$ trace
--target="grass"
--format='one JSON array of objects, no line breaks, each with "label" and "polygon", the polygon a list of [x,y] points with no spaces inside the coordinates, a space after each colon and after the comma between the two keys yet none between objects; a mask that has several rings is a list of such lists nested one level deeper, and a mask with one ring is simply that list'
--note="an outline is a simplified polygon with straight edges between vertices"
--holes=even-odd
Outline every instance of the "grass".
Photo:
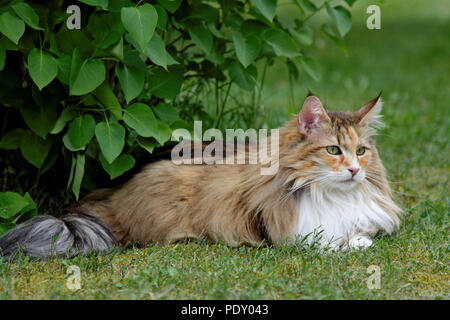
[{"label": "grass", "polygon": [[[382,89],[385,104],[384,113],[387,126],[377,137],[378,150],[387,169],[396,198],[405,212],[402,227],[391,237],[378,235],[370,249],[359,252],[324,253],[298,246],[271,248],[266,247],[254,248],[250,247],[230,248],[224,245],[204,242],[181,243],[164,247],[151,245],[142,249],[132,248],[117,251],[107,256],[92,254],[86,257],[81,257],[34,262],[24,259],[12,264],[0,263],[0,298],[5,299],[280,299],[449,299],[450,288],[449,251],[449,184],[450,88],[450,65],[449,54],[450,14],[446,1],[387,1],[382,7],[382,30],[369,30],[365,28],[367,1],[358,1],[353,12],[354,26],[347,39],[348,54],[344,55],[328,40],[320,38],[309,51],[318,58],[322,67],[321,81],[315,82],[301,72],[291,100],[285,67],[281,64],[268,74],[263,99],[264,108],[261,112],[269,127],[276,127],[298,109],[308,89],[320,97],[329,108],[354,109],[371,99]],[[69,265],[77,265],[81,270],[81,290],[71,292],[65,285],[68,278],[66,271]],[[369,290],[366,283],[367,268],[372,265],[379,266],[381,273],[381,288]]]}]

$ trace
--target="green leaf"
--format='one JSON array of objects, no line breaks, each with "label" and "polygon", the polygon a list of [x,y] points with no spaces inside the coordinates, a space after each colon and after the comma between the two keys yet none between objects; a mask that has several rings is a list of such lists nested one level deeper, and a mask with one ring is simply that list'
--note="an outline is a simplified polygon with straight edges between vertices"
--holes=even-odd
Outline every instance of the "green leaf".
[{"label": "green leaf", "polygon": [[87,145],[90,141],[94,135],[95,131],[95,121],[92,115],[88,114],[78,117],[71,121],[67,134],[67,136],[72,144],[76,148],[81,148]]},{"label": "green leaf", "polygon": [[66,189],[68,190],[73,180],[73,176],[75,171],[76,162],[76,158],[73,156],[73,152],[71,155],[72,162],[71,160],[71,167],[69,176]]},{"label": "green leaf", "polygon": [[183,71],[182,67],[174,66],[168,68],[168,72],[160,68],[156,68],[152,69],[151,73],[148,77],[148,91],[160,98],[172,99],[176,97],[180,91],[183,80]]},{"label": "green leaf", "polygon": [[51,168],[58,158],[59,154],[59,150],[56,149],[58,148],[51,148],[51,149],[48,155],[45,159],[40,169],[40,173],[42,174],[49,170]]},{"label": "green leaf", "polygon": [[351,28],[352,24],[352,19],[351,14],[345,7],[341,6],[331,7],[327,2],[326,4],[326,8],[328,13],[336,25],[339,33],[343,38],[348,32]]},{"label": "green leaf", "polygon": [[351,7],[352,7],[352,5],[357,1],[355,0],[345,0],[346,3]]},{"label": "green leaf", "polygon": [[259,10],[268,20],[272,21],[276,13],[277,1],[275,0],[253,0],[256,6]]},{"label": "green leaf", "polygon": [[25,121],[32,131],[37,135],[44,139],[45,139],[47,135],[53,128],[57,119],[57,113],[55,104],[49,102],[44,108],[43,106],[35,105],[32,103],[26,103],[22,110],[22,114]]},{"label": "green leaf", "polygon": [[93,6],[100,7],[104,10],[107,10],[108,8],[108,4],[109,0],[79,0],[80,2]]},{"label": "green leaf", "polygon": [[138,7],[125,7],[121,9],[121,19],[123,24],[125,28],[139,45],[140,46],[139,50],[142,51],[146,46],[151,39],[154,33],[157,23],[158,16],[157,12],[153,6],[149,4],[145,4]]},{"label": "green leaf", "polygon": [[166,50],[165,48],[165,44],[161,37],[156,33],[155,33],[152,38],[150,42],[147,45],[144,51],[144,54],[155,64],[163,67],[163,68],[167,70],[167,67],[169,58],[169,54]]},{"label": "green leaf", "polygon": [[113,44],[119,41],[125,30],[122,24],[118,22],[121,16],[117,13],[110,12],[108,13],[98,12],[90,15],[87,30],[93,35],[96,47],[101,48],[107,48]]},{"label": "green leaf", "polygon": [[76,200],[78,200],[81,187],[81,185],[85,170],[85,155],[78,152],[77,156],[74,174],[72,188],[72,190],[76,198]]},{"label": "green leaf", "polygon": [[103,168],[109,175],[111,180],[121,175],[125,172],[129,170],[134,167],[135,163],[135,160],[131,155],[127,154],[123,154],[110,164],[105,159],[101,153],[99,157],[99,158]]},{"label": "green leaf", "polygon": [[95,131],[95,135],[99,144],[101,151],[105,158],[108,163],[111,163],[119,156],[123,149],[125,142],[125,130],[119,123],[113,123],[101,122],[96,125]]},{"label": "green leaf", "polygon": [[347,53],[347,50],[344,43],[342,39],[336,35],[330,24],[325,24],[321,26],[321,31],[336,44],[339,49],[340,49],[345,53]]},{"label": "green leaf", "polygon": [[299,55],[299,50],[295,43],[289,35],[285,32],[277,28],[271,28],[273,29],[266,30],[263,35],[266,42],[274,49],[275,53],[279,56],[284,56],[290,58],[295,57]]},{"label": "green leaf", "polygon": [[37,208],[36,204],[31,197],[28,192],[22,197],[29,203],[22,210],[21,208],[20,214],[15,220],[14,218],[14,222],[18,224],[31,219],[37,215]]},{"label": "green leaf", "polygon": [[73,57],[73,53],[77,50],[78,58],[80,59],[92,56],[94,52],[95,48],[93,41],[88,37],[87,33],[86,28],[79,30],[75,29],[69,30],[64,23],[58,32],[55,37],[57,48],[66,54]]},{"label": "green leaf", "polygon": [[319,80],[321,75],[320,68],[320,67],[316,60],[315,60],[311,57],[305,56],[301,56],[300,59],[301,64],[304,69],[313,79],[317,81]]},{"label": "green leaf", "polygon": [[153,136],[158,142],[158,143],[162,145],[167,141],[169,140],[172,134],[172,130],[171,129],[166,123],[159,121],[157,123],[157,127],[156,131]]},{"label": "green leaf", "polygon": [[162,4],[160,5],[162,6],[171,13],[173,14],[178,9],[181,4],[182,0],[158,0],[158,3]]},{"label": "green leaf", "polygon": [[316,5],[309,0],[294,0],[298,3],[304,8],[308,9],[310,11],[316,11],[317,9]]},{"label": "green leaf", "polygon": [[205,27],[202,23],[197,21],[194,21],[187,24],[186,27],[188,31],[192,41],[202,50],[206,53],[210,54],[213,47],[213,37],[209,29]]},{"label": "green leaf", "polygon": [[11,229],[15,227],[16,225],[15,223],[8,221],[4,221],[0,222],[0,236],[1,236],[7,232]]},{"label": "green leaf", "polygon": [[35,48],[31,50],[28,56],[28,66],[30,75],[35,84],[38,86],[39,90],[48,85],[56,76],[58,72],[58,66],[56,61],[51,55],[39,50]]},{"label": "green leaf", "polygon": [[236,83],[242,88],[249,91],[253,90],[256,84],[257,78],[257,70],[255,66],[251,65],[247,68],[243,68],[243,66],[234,60],[229,67],[229,74],[232,80]]},{"label": "green leaf", "polygon": [[135,130],[140,135],[144,137],[152,137],[157,134],[158,126],[158,122],[155,117],[150,107],[142,103],[135,103],[130,106],[125,110],[124,121],[127,125]]},{"label": "green leaf", "polygon": [[236,54],[239,60],[245,68],[252,64],[256,57],[258,57],[261,48],[261,44],[259,39],[255,36],[249,36],[245,38],[239,33],[233,35],[232,40],[233,38],[233,42],[236,52]]},{"label": "green leaf", "polygon": [[292,36],[296,41],[302,45],[307,46],[311,45],[313,41],[313,29],[308,26],[302,26],[298,31],[293,29],[288,30]]},{"label": "green leaf", "polygon": [[0,192],[0,218],[7,219],[12,217],[26,206],[28,205],[28,201],[21,196],[17,193],[13,192]]},{"label": "green leaf", "polygon": [[157,24],[157,28],[164,31],[166,30],[167,18],[167,14],[163,7],[159,5],[154,5],[154,7],[157,12],[158,17]]},{"label": "green leaf", "polygon": [[23,21],[16,16],[7,11],[0,15],[0,32],[4,34],[8,38],[17,45],[25,30],[25,25]]},{"label": "green leaf", "polygon": [[105,71],[105,67],[103,62],[99,60],[87,60],[81,61],[78,54],[78,50],[74,50],[72,60],[70,75],[70,82],[69,89],[70,95],[83,95],[88,93],[92,91],[98,87],[105,79],[106,72]]},{"label": "green leaf", "polygon": [[58,70],[57,79],[63,83],[67,85],[69,85],[70,81],[70,76],[71,64],[72,60],[71,57],[65,54],[61,54],[57,57],[56,62],[57,60]]},{"label": "green leaf", "polygon": [[40,137],[36,135],[32,134],[26,134],[21,140],[20,150],[25,159],[39,169],[41,167],[51,148],[51,144],[49,140],[44,140]]},{"label": "green leaf", "polygon": [[118,77],[120,84],[125,96],[126,102],[128,103],[135,98],[142,92],[144,85],[145,76],[141,72],[134,68],[129,67],[125,65],[121,65],[117,64],[115,71]]},{"label": "green leaf", "polygon": [[168,123],[172,123],[175,121],[180,119],[179,115],[177,111],[172,105],[165,103],[160,103],[155,107],[153,108],[154,112],[155,112],[159,119]]},{"label": "green leaf", "polygon": [[50,132],[52,134],[56,134],[62,131],[64,128],[67,122],[75,118],[77,114],[74,108],[66,108],[62,111],[53,128]]},{"label": "green leaf", "polygon": [[146,138],[139,136],[138,135],[137,140],[138,144],[147,151],[151,154],[156,146],[158,145],[158,142],[153,138]]},{"label": "green leaf", "polygon": [[86,146],[77,148],[75,147],[74,147],[67,134],[67,132],[63,137],[62,141],[63,141],[64,146],[70,151],[74,152],[76,151],[85,150]]},{"label": "green leaf", "polygon": [[39,17],[36,13],[34,9],[26,3],[22,2],[20,2],[13,5],[12,6],[13,9],[16,14],[28,25],[32,28],[36,30],[44,30],[43,28],[39,27]]},{"label": "green leaf", "polygon": [[107,80],[91,93],[99,99],[104,106],[106,108],[112,113],[117,120],[123,120],[122,110],[121,106],[117,98],[113,92]]},{"label": "green leaf", "polygon": [[17,128],[5,134],[0,141],[0,149],[9,150],[19,149],[21,141],[22,138],[25,134],[24,130],[20,128]]}]

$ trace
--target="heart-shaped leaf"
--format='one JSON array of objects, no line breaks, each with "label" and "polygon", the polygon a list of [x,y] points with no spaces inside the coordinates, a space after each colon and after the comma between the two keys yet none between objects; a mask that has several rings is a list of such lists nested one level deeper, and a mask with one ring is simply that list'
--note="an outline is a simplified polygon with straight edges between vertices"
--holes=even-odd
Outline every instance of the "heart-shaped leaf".
[{"label": "heart-shaped leaf", "polygon": [[56,60],[49,54],[35,48],[30,51],[28,58],[28,66],[30,75],[34,83],[38,86],[39,90],[48,85],[56,76],[58,72],[58,66]]},{"label": "heart-shaped leaf", "polygon": [[256,6],[259,10],[268,20],[272,21],[276,13],[277,1],[275,0],[253,0]]},{"label": "heart-shaped leaf", "polygon": [[255,36],[249,36],[245,38],[240,34],[238,33],[233,35],[233,42],[236,52],[236,54],[239,60],[245,68],[252,64],[255,59],[259,54],[261,48],[261,44],[259,39]]},{"label": "heart-shaped leaf", "polygon": [[45,140],[38,136],[31,133],[24,136],[21,140],[21,144],[20,148],[21,152],[25,159],[35,166],[35,167],[40,168],[44,162],[51,148],[51,144],[49,140]]},{"label": "heart-shaped leaf", "polygon": [[300,53],[298,48],[295,43],[289,35],[285,32],[280,29],[276,28],[271,28],[273,29],[266,30],[263,35],[266,42],[274,49],[275,53],[279,56],[284,56],[290,58],[298,56]]},{"label": "heart-shaped leaf", "polygon": [[92,115],[88,114],[78,117],[71,121],[67,134],[67,136],[74,147],[78,149],[83,147],[87,145],[95,134],[95,121]]},{"label": "heart-shaped leaf", "polygon": [[213,47],[213,37],[211,33],[202,23],[198,21],[194,21],[187,24],[186,26],[190,36],[193,42],[202,50],[206,53],[210,54]]},{"label": "heart-shaped leaf", "polygon": [[168,123],[172,123],[177,120],[180,119],[179,115],[177,111],[172,105],[165,103],[159,103],[155,108],[154,106],[154,111],[158,117],[160,119]]},{"label": "heart-shaped leaf", "polygon": [[107,162],[111,164],[115,159],[119,156],[123,149],[125,141],[125,129],[119,123],[113,123],[101,122],[96,125],[95,131],[95,135],[99,144],[101,150]]},{"label": "heart-shaped leaf", "polygon": [[7,219],[12,217],[21,210],[28,205],[28,201],[21,196],[17,193],[13,192],[0,192],[0,218]]},{"label": "heart-shaped leaf", "polygon": [[180,91],[183,80],[183,71],[182,67],[177,66],[173,66],[168,68],[168,72],[160,68],[156,68],[152,69],[152,73],[148,77],[148,91],[160,98],[172,99],[176,97]]},{"label": "heart-shaped leaf", "polygon": [[135,130],[140,135],[144,137],[153,137],[157,133],[158,127],[158,122],[149,106],[142,103],[135,103],[128,107],[125,111],[124,120],[127,125]]},{"label": "heart-shaped leaf", "polygon": [[80,56],[79,58],[78,50],[74,50],[72,57],[71,69],[70,74],[70,78],[69,93],[72,95],[83,95],[88,93],[96,89],[105,79],[106,72],[105,71],[105,67],[103,62],[99,60],[87,60],[81,61]]},{"label": "heart-shaped leaf", "polygon": [[326,8],[328,13],[336,25],[339,33],[343,38],[348,32],[351,28],[352,24],[352,17],[350,11],[348,11],[345,7],[341,6],[331,7],[327,1],[326,5]]},{"label": "heart-shaped leaf", "polygon": [[243,66],[234,60],[230,65],[229,70],[229,74],[232,80],[236,83],[242,88],[249,91],[253,90],[256,84],[257,76],[257,70],[255,66],[251,65],[247,68],[243,68]]},{"label": "heart-shaped leaf", "polygon": [[5,134],[0,141],[0,149],[9,150],[19,149],[21,141],[22,138],[25,134],[24,130],[20,128],[17,128]]},{"label": "heart-shaped leaf", "polygon": [[43,28],[39,27],[39,17],[35,11],[31,6],[24,2],[20,2],[13,5],[12,6],[13,9],[16,14],[28,25],[32,28],[36,30],[44,30]]},{"label": "heart-shaped leaf", "polygon": [[128,103],[135,98],[142,92],[144,85],[145,76],[141,72],[134,68],[130,67],[126,65],[121,65],[117,64],[115,70],[119,80],[122,89],[124,93],[126,102]]},{"label": "heart-shaped leaf", "polygon": [[122,110],[121,106],[116,96],[113,92],[108,82],[109,81],[106,81],[96,89],[93,91],[93,95],[98,98],[101,102],[114,116],[117,120],[121,120],[123,119]]},{"label": "heart-shaped leaf", "polygon": [[23,21],[16,16],[7,11],[0,15],[0,32],[4,34],[8,38],[17,45],[25,30],[25,25]]},{"label": "heart-shaped leaf", "polygon": [[301,64],[305,71],[316,81],[320,79],[321,72],[320,71],[320,67],[316,60],[311,57],[301,56],[303,57],[300,57]]},{"label": "heart-shaped leaf", "polygon": [[113,161],[110,165],[106,160],[101,153],[99,157],[99,158],[103,168],[109,175],[111,180],[121,175],[125,172],[129,170],[134,167],[135,163],[135,160],[131,155],[127,154],[123,154]]},{"label": "heart-shaped leaf", "polygon": [[145,4],[138,7],[125,7],[121,9],[121,19],[123,24],[125,28],[130,34],[140,47],[139,50],[143,51],[146,46],[151,39],[154,33],[157,23],[158,16],[157,12],[153,6],[149,4]]}]

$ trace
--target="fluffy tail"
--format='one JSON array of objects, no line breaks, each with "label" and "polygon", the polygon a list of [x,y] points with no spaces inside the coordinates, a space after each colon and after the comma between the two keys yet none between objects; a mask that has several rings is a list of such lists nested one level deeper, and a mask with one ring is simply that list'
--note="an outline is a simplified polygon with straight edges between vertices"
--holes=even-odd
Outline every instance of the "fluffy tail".
[{"label": "fluffy tail", "polygon": [[37,258],[42,259],[55,256],[73,256],[79,254],[86,254],[92,251],[107,252],[117,245],[117,242],[108,226],[103,223],[99,218],[92,214],[77,212],[57,218],[47,215],[38,216],[33,219],[23,223],[6,233],[0,240],[0,254],[4,259],[9,260],[13,257],[15,253],[21,253],[32,258]]}]

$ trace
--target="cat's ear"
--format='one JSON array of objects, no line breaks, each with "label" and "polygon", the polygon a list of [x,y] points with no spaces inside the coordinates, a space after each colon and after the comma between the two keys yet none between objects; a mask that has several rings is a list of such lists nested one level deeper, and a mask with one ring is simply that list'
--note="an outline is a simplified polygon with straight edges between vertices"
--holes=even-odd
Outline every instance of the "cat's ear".
[{"label": "cat's ear", "polygon": [[301,134],[307,136],[315,129],[321,127],[325,123],[330,123],[330,120],[325,110],[322,105],[321,101],[315,96],[308,96],[304,102],[298,118],[298,129]]},{"label": "cat's ear", "polygon": [[356,111],[356,115],[359,120],[359,124],[363,126],[368,126],[374,128],[378,128],[383,126],[383,123],[381,121],[382,116],[381,111],[382,109],[381,92],[378,96]]}]

